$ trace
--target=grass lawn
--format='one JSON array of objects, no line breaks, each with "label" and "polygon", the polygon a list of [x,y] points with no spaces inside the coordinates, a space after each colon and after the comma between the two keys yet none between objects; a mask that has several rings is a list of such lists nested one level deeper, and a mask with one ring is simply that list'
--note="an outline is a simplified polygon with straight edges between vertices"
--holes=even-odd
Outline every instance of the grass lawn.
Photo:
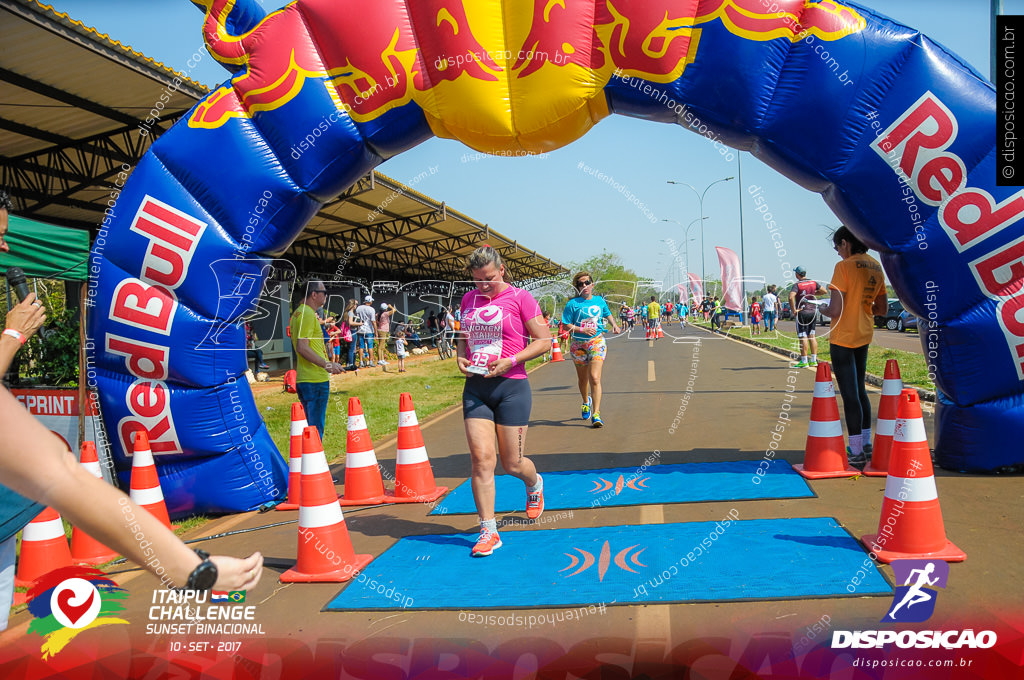
[{"label": "grass lawn", "polygon": [[[921,354],[871,345],[868,351],[867,372],[880,377],[883,376],[887,359],[897,359],[904,385],[918,387],[934,391],[936,386],[928,377],[928,369],[925,357]],[[794,333],[777,331],[773,333],[764,332],[753,337],[753,339],[799,355],[797,340]],[[818,358],[830,362],[830,346],[827,337],[818,338]],[[750,326],[744,327],[732,327],[726,334],[751,339]],[[700,322],[695,324],[704,328],[711,328],[709,323]]]},{"label": "grass lawn", "polygon": [[[399,396],[403,391],[411,394],[418,419],[421,423],[431,415],[460,403],[465,378],[457,369],[454,358],[441,361],[435,352],[427,355],[411,357],[406,362],[407,373],[397,373],[397,362],[391,362],[386,373],[379,368],[361,369],[358,376],[349,372],[332,378],[325,425],[324,448],[329,463],[343,461],[347,438],[347,420],[349,399],[356,396],[360,401],[372,440],[375,444],[398,430]],[[283,391],[281,379],[254,385],[255,402],[279,451],[287,460],[289,448],[291,403],[298,403],[297,396]],[[539,359],[527,361],[527,371],[543,362]]]}]

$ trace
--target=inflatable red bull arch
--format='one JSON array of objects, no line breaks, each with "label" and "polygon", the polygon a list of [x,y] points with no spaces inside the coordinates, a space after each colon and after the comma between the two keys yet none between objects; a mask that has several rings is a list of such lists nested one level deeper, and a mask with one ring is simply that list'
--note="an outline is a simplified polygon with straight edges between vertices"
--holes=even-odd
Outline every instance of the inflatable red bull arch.
[{"label": "inflatable red bull arch", "polygon": [[1024,192],[996,185],[995,88],[969,66],[922,34],[861,6],[829,0],[492,0],[484,3],[461,0],[299,0],[268,14],[253,0],[196,0],[205,11],[203,31],[209,52],[235,74],[153,144],[106,215],[92,254],[92,294],[109,303],[107,313],[92,314],[89,331],[104,417],[120,472],[128,474],[127,443],[134,431],[147,430],[173,514],[247,510],[284,495],[287,468],[266,431],[243,376],[246,366],[241,318],[255,308],[269,259],[284,253],[317,210],[381,162],[434,136],[456,139],[483,153],[546,152],[569,144],[611,113],[688,126],[695,120],[730,146],[745,150],[824,199],[839,218],[881,255],[888,276],[909,310],[928,321],[921,337],[939,389],[936,460],[947,469],[989,473],[1024,464]]}]

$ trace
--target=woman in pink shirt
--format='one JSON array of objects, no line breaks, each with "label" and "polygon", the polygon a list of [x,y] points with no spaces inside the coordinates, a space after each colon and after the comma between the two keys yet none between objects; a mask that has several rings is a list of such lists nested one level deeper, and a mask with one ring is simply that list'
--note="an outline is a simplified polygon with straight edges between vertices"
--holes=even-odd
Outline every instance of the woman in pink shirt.
[{"label": "woman in pink shirt", "polygon": [[538,304],[530,293],[504,282],[505,269],[500,255],[490,246],[475,249],[467,260],[467,267],[477,288],[465,294],[461,303],[461,328],[458,340],[457,365],[466,378],[463,396],[463,414],[472,463],[472,487],[481,525],[480,535],[472,551],[472,556],[487,556],[502,545],[494,516],[495,491],[494,473],[498,454],[505,472],[522,480],[527,486],[527,518],[536,519],[543,512],[543,483],[532,461],[524,456],[524,444],[528,426],[532,397],[524,366],[527,360],[543,355],[551,345],[551,337]]}]

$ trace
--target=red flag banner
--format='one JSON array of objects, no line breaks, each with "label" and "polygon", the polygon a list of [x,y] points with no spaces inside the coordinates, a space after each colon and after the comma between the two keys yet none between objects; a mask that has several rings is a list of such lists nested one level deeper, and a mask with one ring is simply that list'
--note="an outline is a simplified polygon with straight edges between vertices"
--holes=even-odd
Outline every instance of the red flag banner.
[{"label": "red flag banner", "polygon": [[697,306],[701,304],[704,298],[704,291],[702,282],[696,274],[692,272],[688,274],[690,291],[694,306]]},{"label": "red flag banner", "polygon": [[743,302],[742,283],[741,285],[742,275],[738,255],[730,249],[722,247],[716,247],[721,269],[723,292],[723,306],[729,309],[742,312],[744,308]]}]

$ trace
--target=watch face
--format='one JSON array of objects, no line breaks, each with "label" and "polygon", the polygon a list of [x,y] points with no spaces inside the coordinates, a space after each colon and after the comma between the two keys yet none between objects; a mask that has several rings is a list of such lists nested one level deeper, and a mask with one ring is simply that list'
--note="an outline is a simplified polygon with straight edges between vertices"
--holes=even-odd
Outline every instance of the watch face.
[{"label": "watch face", "polygon": [[208,590],[212,588],[217,579],[218,574],[216,566],[210,560],[204,560],[192,573],[189,578],[188,589],[193,590]]}]

